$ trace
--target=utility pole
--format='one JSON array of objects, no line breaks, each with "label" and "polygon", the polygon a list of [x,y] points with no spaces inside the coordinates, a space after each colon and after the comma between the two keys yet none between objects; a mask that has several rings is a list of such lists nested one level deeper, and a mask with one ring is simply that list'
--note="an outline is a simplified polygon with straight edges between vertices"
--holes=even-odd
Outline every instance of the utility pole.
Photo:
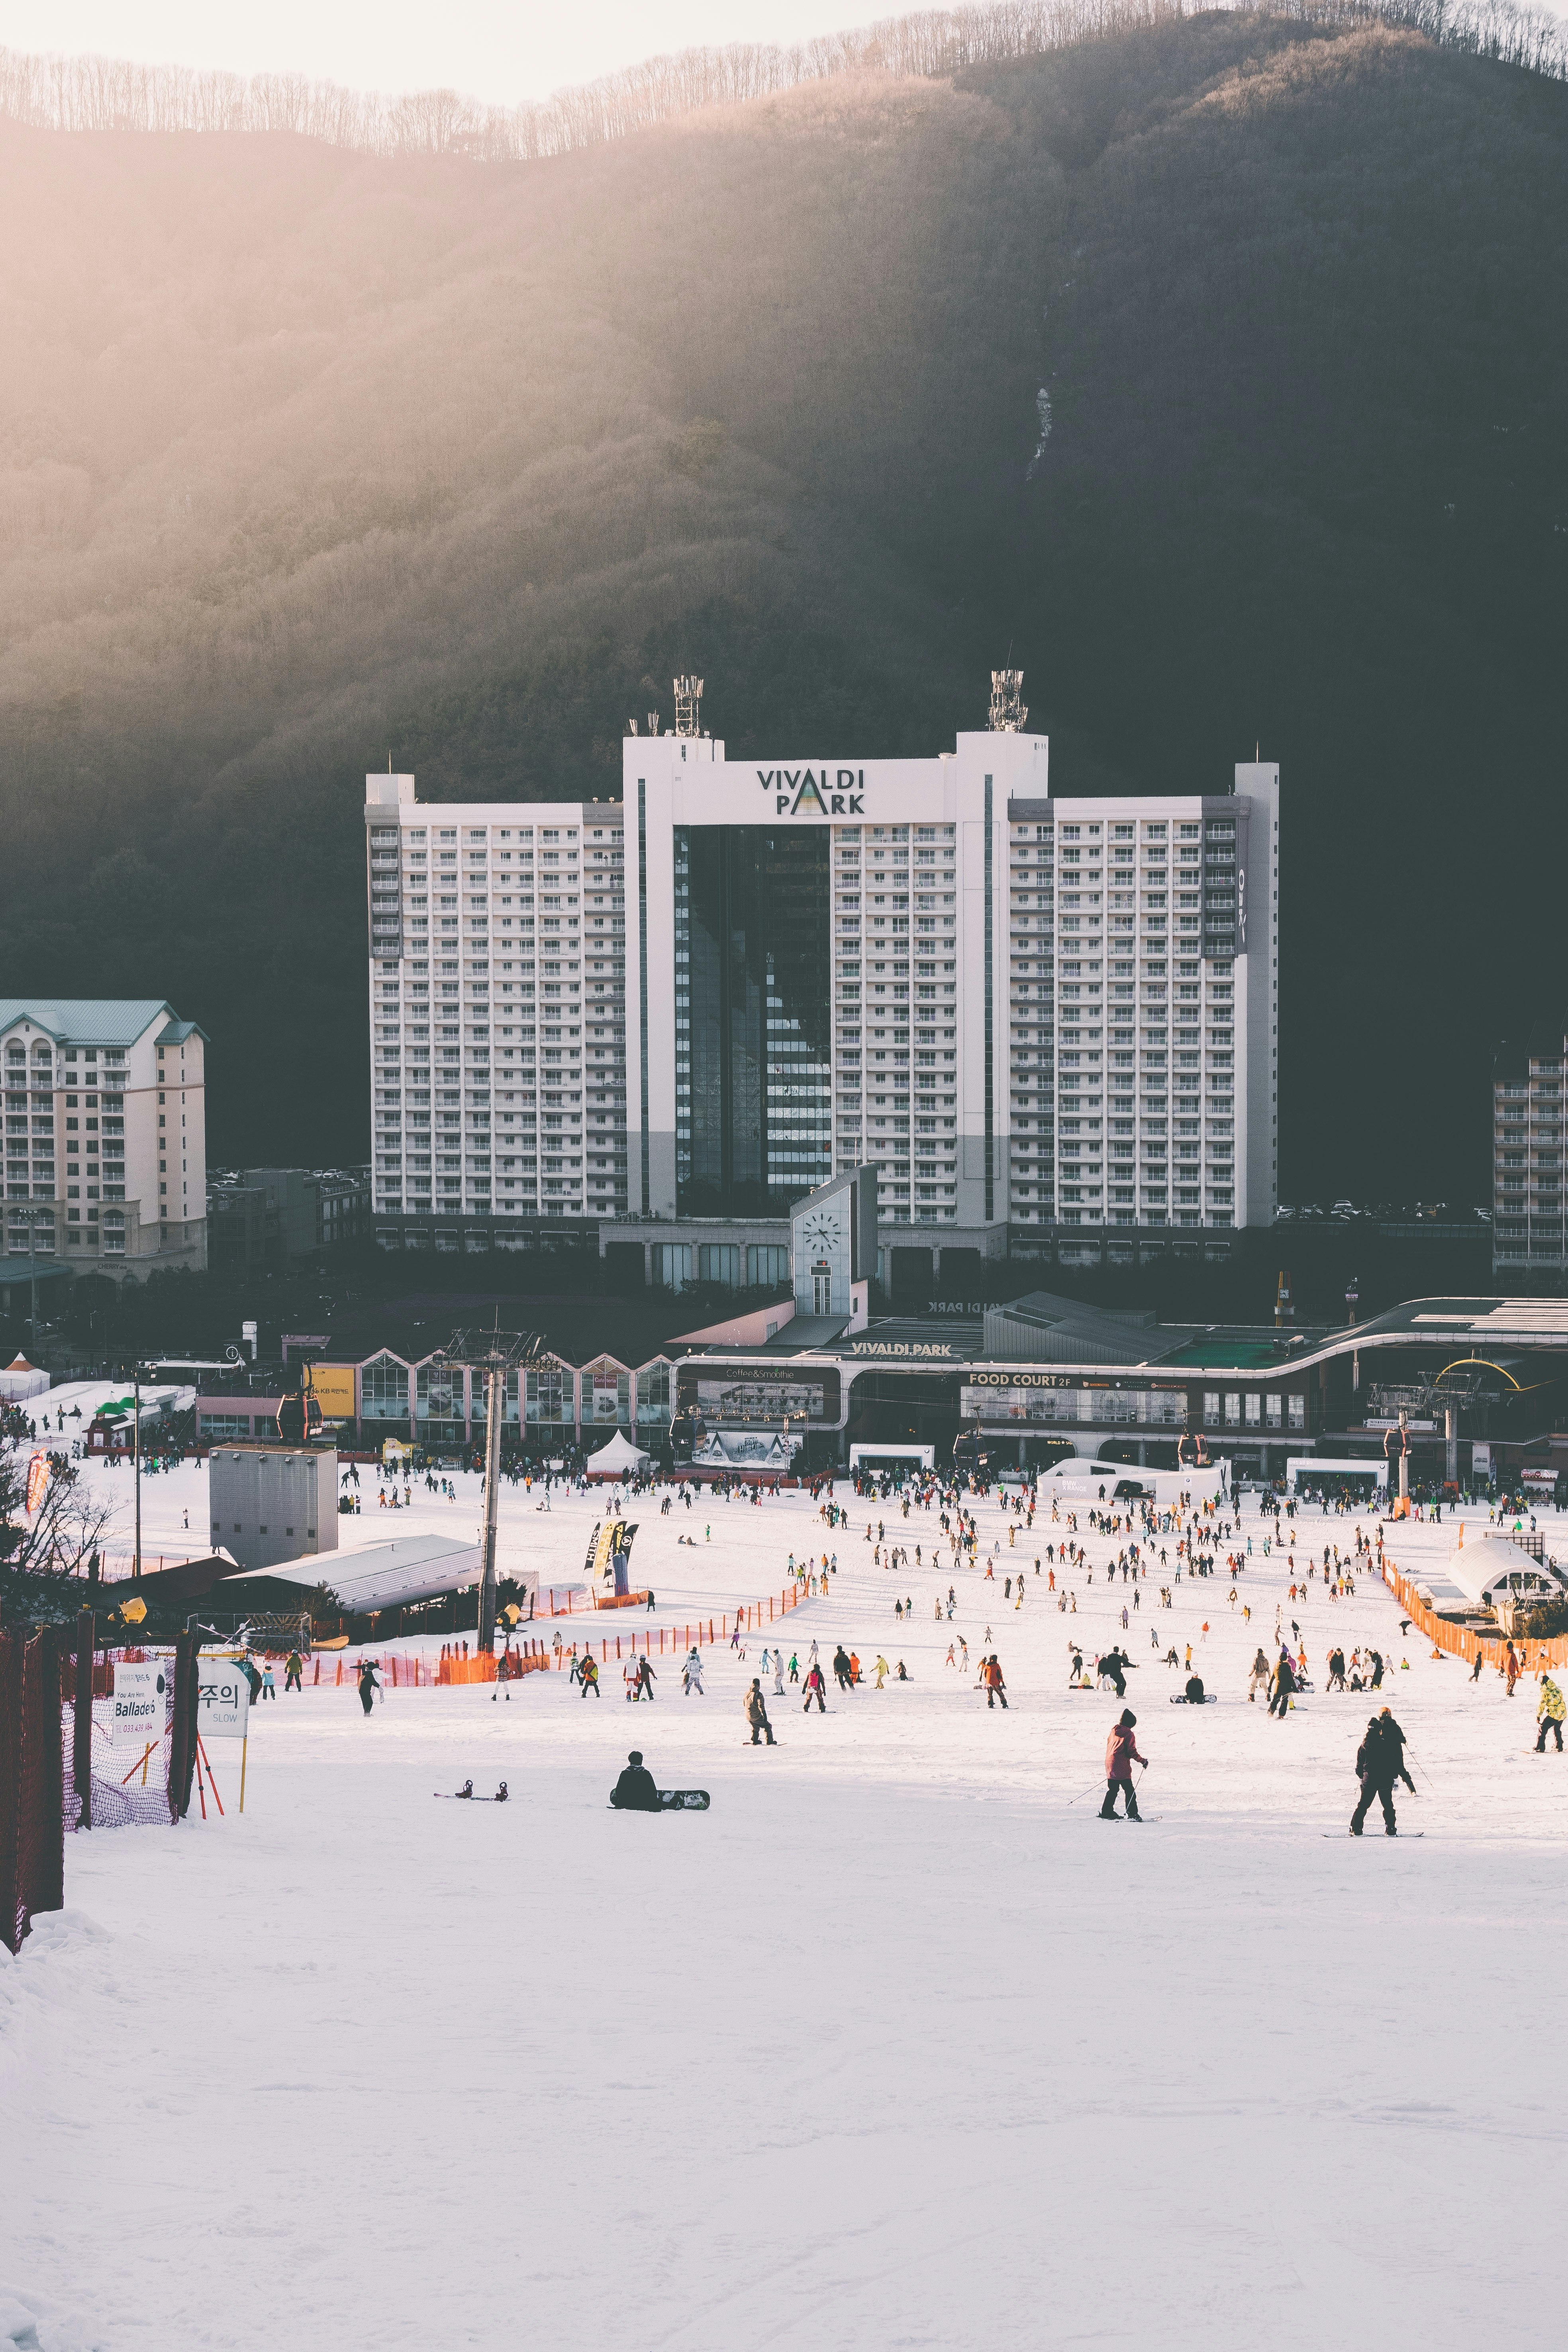
[{"label": "utility pole", "polygon": [[504,1369],[492,1362],[486,1367],[487,1414],[487,1439],[484,1488],[484,1513],[481,1547],[481,1577],[476,1646],[482,1653],[493,1653],[494,1646],[498,1586],[497,1573],[498,1493],[502,1409]]},{"label": "utility pole", "polygon": [[[443,1354],[448,1365],[483,1373],[486,1386],[486,1449],[483,1514],[480,1534],[480,1577],[476,1643],[479,1653],[493,1654],[498,1600],[499,1476],[504,1419],[505,1384],[510,1374],[537,1361],[542,1351],[539,1333],[502,1333],[497,1328],[489,1333],[457,1331]],[[520,1423],[523,1411],[520,1393]]]},{"label": "utility pole", "polygon": [[134,1481],[134,1546],[133,1578],[139,1580],[142,1573],[141,1433],[140,1402],[141,1368],[139,1358],[133,1368],[133,1461]]}]

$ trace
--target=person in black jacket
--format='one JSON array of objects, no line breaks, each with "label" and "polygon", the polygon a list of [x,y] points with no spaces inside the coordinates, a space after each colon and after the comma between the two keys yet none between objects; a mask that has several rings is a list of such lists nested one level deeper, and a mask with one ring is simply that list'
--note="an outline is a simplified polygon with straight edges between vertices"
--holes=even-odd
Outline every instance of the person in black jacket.
[{"label": "person in black jacket", "polygon": [[1291,1696],[1297,1685],[1294,1666],[1287,1650],[1282,1646],[1275,1672],[1273,1691],[1269,1701],[1268,1713],[1283,1721],[1289,1706]]},{"label": "person in black jacket", "polygon": [[1363,1835],[1364,1820],[1375,1797],[1381,1804],[1386,1835],[1398,1834],[1393,1791],[1396,1781],[1402,1778],[1414,1789],[1404,1762],[1404,1733],[1387,1707],[1371,1718],[1357,1754],[1355,1769],[1360,1781],[1361,1795],[1350,1825],[1351,1834]]},{"label": "person in black jacket", "polygon": [[610,1804],[616,1809],[658,1811],[662,1811],[658,1789],[652,1776],[644,1767],[642,1751],[629,1751],[627,1767],[621,1773],[610,1798]]}]

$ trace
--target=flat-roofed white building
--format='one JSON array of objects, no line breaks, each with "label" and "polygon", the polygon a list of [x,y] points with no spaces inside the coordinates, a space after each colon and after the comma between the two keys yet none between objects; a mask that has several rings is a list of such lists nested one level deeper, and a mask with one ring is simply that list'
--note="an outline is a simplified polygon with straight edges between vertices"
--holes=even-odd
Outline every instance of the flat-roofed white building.
[{"label": "flat-roofed white building", "polygon": [[454,1246],[519,1245],[527,1225],[615,1216],[625,1205],[623,834],[621,807],[612,803],[418,803],[412,775],[371,775],[366,778],[367,898],[374,1110],[373,1204],[382,1238]]}]

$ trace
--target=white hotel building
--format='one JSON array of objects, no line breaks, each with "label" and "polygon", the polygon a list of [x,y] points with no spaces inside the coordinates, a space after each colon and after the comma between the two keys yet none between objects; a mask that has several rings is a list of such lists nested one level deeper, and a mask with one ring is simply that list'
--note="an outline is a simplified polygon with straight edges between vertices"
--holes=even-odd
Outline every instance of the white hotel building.
[{"label": "white hotel building", "polygon": [[877,1167],[882,1244],[976,1249],[988,1257],[1041,1242],[1071,1255],[1064,1229],[1209,1232],[1273,1222],[1277,1200],[1279,776],[1273,763],[1240,764],[1223,796],[1053,799],[1045,737],[988,730],[931,760],[728,761],[722,743],[695,733],[626,738],[623,803],[419,804],[409,776],[366,779],[377,1221],[384,1241],[531,1247],[547,1220],[598,1220],[605,1246],[641,1245],[649,1279],[781,1280],[790,1202],[849,1167]]}]

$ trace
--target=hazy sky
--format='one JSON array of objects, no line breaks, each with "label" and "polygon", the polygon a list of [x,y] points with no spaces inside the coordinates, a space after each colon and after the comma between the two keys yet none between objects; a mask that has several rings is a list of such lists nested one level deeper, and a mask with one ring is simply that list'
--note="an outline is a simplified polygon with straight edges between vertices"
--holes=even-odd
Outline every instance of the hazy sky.
[{"label": "hazy sky", "polygon": [[514,103],[668,48],[751,39],[784,42],[898,12],[889,0],[858,7],[853,0],[577,0],[570,6],[501,5],[499,0],[330,0],[326,7],[307,0],[234,0],[217,9],[207,0],[0,0],[0,43],[24,50],[99,53],[239,71],[295,70],[359,88],[395,91],[446,85],[497,103]]}]

